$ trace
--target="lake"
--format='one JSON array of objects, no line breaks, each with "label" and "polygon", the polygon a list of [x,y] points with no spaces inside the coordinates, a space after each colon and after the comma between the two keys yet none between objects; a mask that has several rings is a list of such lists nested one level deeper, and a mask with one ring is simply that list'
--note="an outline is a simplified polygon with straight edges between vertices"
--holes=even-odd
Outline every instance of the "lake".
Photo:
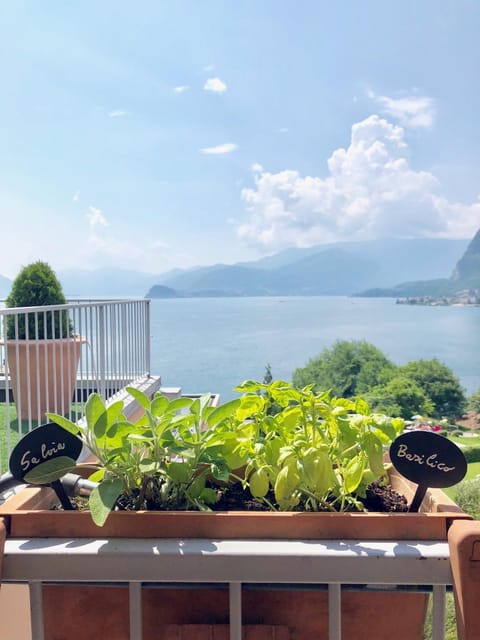
[{"label": "lake", "polygon": [[453,370],[469,394],[480,387],[480,307],[440,307],[397,305],[394,299],[334,297],[253,297],[249,298],[192,298],[151,301],[151,372],[161,376],[164,386],[180,386],[184,393],[219,393],[223,402],[237,396],[233,388],[245,379],[263,380],[266,365],[270,363],[274,379],[290,380],[294,370],[337,340],[366,340],[380,349],[396,364],[403,364],[411,360],[437,358]]}]

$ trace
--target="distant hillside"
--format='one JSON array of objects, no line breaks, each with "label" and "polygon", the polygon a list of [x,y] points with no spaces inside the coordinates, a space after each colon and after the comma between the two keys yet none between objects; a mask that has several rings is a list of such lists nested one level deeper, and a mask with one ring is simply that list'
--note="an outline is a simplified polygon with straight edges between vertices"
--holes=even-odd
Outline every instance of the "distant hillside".
[{"label": "distant hillside", "polygon": [[470,288],[475,289],[480,288],[480,228],[466,249],[464,254],[458,262],[454,270],[450,279],[452,283],[459,285],[459,288]]},{"label": "distant hillside", "polygon": [[365,289],[391,287],[403,280],[413,281],[425,278],[438,278],[446,274],[463,253],[467,245],[468,240],[447,240],[415,239],[409,240],[386,239],[365,242],[329,244],[303,249],[289,249],[256,261],[231,265],[222,264],[190,270],[186,272],[166,275],[156,282],[170,287],[187,296],[220,295],[246,296],[251,295],[350,295]]},{"label": "distant hillside", "polygon": [[480,289],[480,229],[479,229],[456,264],[450,278],[426,280],[420,280],[402,283],[390,288],[370,288],[358,295],[367,297],[423,297],[428,296],[432,298],[449,297],[462,290],[475,290]]},{"label": "distant hillside", "polygon": [[148,298],[177,298],[181,295],[175,290],[169,287],[162,285],[154,285],[148,292],[145,297]]},{"label": "distant hillside", "polygon": [[[127,269],[105,268],[91,270],[81,269],[59,270],[57,274],[68,298],[143,297],[156,285],[162,285],[176,291],[175,295],[190,296],[308,295],[351,295],[368,289],[391,290],[400,282],[411,283],[448,277],[456,263],[462,278],[474,258],[460,260],[468,245],[468,240],[414,239],[408,240],[385,239],[362,242],[346,242],[303,248],[290,248],[255,261],[238,263],[234,265],[217,264],[184,270],[174,269],[166,273],[154,274]],[[10,291],[12,281],[0,276],[0,296],[5,297]],[[388,295],[400,295],[395,291]]]}]

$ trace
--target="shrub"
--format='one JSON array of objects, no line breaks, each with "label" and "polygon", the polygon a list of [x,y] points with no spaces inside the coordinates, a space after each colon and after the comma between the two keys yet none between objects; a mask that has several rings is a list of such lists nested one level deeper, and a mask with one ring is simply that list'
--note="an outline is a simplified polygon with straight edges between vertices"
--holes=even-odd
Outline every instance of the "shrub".
[{"label": "shrub", "polygon": [[480,519],[480,476],[472,479],[461,482],[458,486],[455,496],[456,503],[467,513],[476,519]]},{"label": "shrub", "polygon": [[462,452],[463,452],[467,461],[467,463],[480,462],[480,446],[473,446],[466,448],[462,448]]},{"label": "shrub", "polygon": [[[21,270],[13,282],[11,291],[6,300],[6,307],[10,308],[58,305],[66,304],[66,300],[60,283],[51,267],[45,262],[38,261],[28,265]],[[72,335],[72,328],[67,311],[56,310],[38,314],[34,313],[22,314],[7,317],[7,339],[36,339],[68,337]]]}]

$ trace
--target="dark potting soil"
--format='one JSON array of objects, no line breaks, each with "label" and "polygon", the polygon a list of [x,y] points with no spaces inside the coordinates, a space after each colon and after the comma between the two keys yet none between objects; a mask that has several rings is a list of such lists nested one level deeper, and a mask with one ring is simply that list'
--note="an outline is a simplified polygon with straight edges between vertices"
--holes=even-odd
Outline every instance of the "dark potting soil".
[{"label": "dark potting soil", "polygon": [[[238,483],[224,488],[217,488],[217,502],[209,507],[214,511],[270,511],[269,507],[264,503],[252,497],[249,491],[245,489]],[[360,500],[366,510],[374,512],[408,512],[408,504],[405,497],[394,490],[388,485],[384,486],[376,482],[367,487],[366,497]],[[145,505],[141,507],[150,510],[191,510],[192,506],[174,504],[160,505],[153,500],[147,500]],[[121,496],[117,502],[116,509],[129,511],[139,509],[134,496]],[[78,510],[88,509],[88,501],[84,498],[71,499]],[[273,494],[266,496],[273,505],[275,501]],[[302,507],[298,506],[295,510],[302,511]]]},{"label": "dark potting soil", "polygon": [[[374,512],[404,512],[408,511],[408,504],[406,498],[402,495],[393,490],[390,486],[382,486],[379,482],[374,482],[367,489],[365,498],[360,500],[366,510]],[[266,504],[252,498],[248,490],[244,490],[239,483],[227,489],[219,491],[218,501],[213,505],[211,505],[212,510],[270,511]],[[275,501],[273,494],[267,497],[273,505]],[[295,510],[299,511],[303,510],[300,505]]]}]

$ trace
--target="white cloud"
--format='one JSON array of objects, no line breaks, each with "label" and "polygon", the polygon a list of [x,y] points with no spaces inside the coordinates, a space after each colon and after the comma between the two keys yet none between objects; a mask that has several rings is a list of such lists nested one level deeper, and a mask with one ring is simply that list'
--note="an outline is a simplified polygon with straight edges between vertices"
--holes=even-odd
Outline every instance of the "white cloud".
[{"label": "white cloud", "polygon": [[375,114],[352,126],[351,141],[349,147],[336,149],[328,160],[328,173],[326,177],[302,176],[296,170],[286,170],[273,174],[253,166],[255,187],[242,189],[242,197],[247,207],[247,220],[236,229],[239,236],[248,243],[270,251],[289,246],[309,246],[320,243],[343,240],[360,240],[378,237],[472,237],[478,228],[480,216],[480,202],[469,204],[452,203],[440,194],[440,185],[436,177],[428,171],[417,171],[411,168],[408,161],[409,150],[404,138],[404,129],[385,120]]},{"label": "white cloud", "polygon": [[257,173],[259,173],[263,171],[263,167],[262,165],[258,163],[254,163],[251,167],[252,172]]},{"label": "white cloud", "polygon": [[288,128],[284,127],[280,128],[275,131],[278,133],[282,133],[280,134],[286,133],[288,132]]},{"label": "white cloud", "polygon": [[120,118],[129,115],[129,112],[121,110],[116,110],[108,113],[108,116],[111,118]]},{"label": "white cloud", "polygon": [[239,147],[235,144],[231,143],[227,143],[212,147],[201,148],[199,152],[206,154],[225,154],[230,153]]},{"label": "white cloud", "polygon": [[210,64],[212,65],[208,65],[203,67],[203,71],[208,72],[213,70],[214,69],[214,65]]},{"label": "white cloud", "polygon": [[87,214],[87,218],[89,222],[89,224],[92,229],[96,227],[101,226],[105,227],[108,226],[108,222],[104,215],[102,214],[101,210],[95,207],[90,206]]},{"label": "white cloud", "polygon": [[178,86],[174,88],[174,92],[177,93],[182,93],[186,91],[190,88],[188,85],[181,85],[183,86]]},{"label": "white cloud", "polygon": [[412,128],[429,128],[433,126],[436,114],[435,104],[432,98],[425,96],[407,96],[396,98],[385,96],[376,95],[371,89],[367,93],[368,97],[376,101],[380,106],[382,113],[399,121],[402,126]]},{"label": "white cloud", "polygon": [[205,83],[203,88],[207,91],[211,91],[215,93],[224,93],[227,89],[227,85],[223,81],[216,77],[214,78],[209,78]]},{"label": "white cloud", "polygon": [[80,198],[80,191],[77,190],[74,194],[72,198],[73,203],[74,202],[78,202]]}]

